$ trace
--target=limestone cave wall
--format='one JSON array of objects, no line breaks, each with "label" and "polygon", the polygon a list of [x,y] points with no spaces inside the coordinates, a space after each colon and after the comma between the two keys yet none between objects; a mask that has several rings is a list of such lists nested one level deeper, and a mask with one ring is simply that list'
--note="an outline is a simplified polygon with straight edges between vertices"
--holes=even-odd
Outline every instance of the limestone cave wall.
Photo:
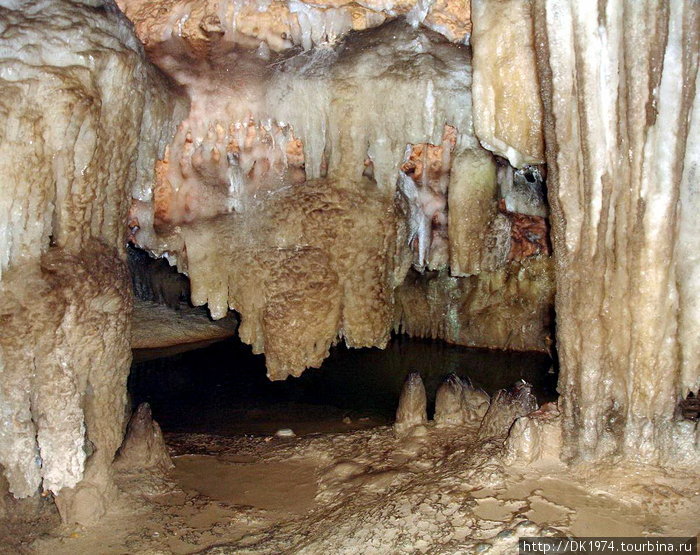
[{"label": "limestone cave wall", "polygon": [[653,1],[475,0],[467,2],[330,2],[322,4],[267,2],[263,13],[251,2],[158,3],[121,2],[136,27],[110,1],[5,2],[0,9],[0,250],[0,466],[15,497],[31,496],[40,489],[52,492],[65,519],[89,523],[100,516],[114,493],[109,468],[123,435],[131,302],[124,248],[127,240],[176,266],[190,277],[191,300],[221,319],[231,308],[241,313],[240,337],[265,355],[270,378],[283,378],[320,364],[337,340],[354,347],[385,345],[393,329],[469,345],[548,350],[554,267],[564,453],[571,461],[623,456],[648,462],[693,464],[700,441],[697,426],[678,417],[678,401],[700,388],[700,259],[694,244],[698,231],[698,72],[700,7],[692,0]]},{"label": "limestone cave wall", "polygon": [[[350,34],[325,35],[312,44],[291,42],[277,53],[243,50],[238,26],[197,38],[184,27],[204,15],[177,3],[157,15],[136,4],[124,6],[133,15],[152,60],[183,86],[193,105],[159,164],[154,186],[132,189],[131,238],[136,245],[168,260],[190,277],[194,305],[207,305],[214,319],[223,317],[230,308],[241,313],[240,337],[266,356],[269,377],[280,379],[321,363],[333,343],[343,340],[352,347],[384,346],[393,328],[411,330],[443,328],[448,312],[458,313],[460,333],[441,334],[444,339],[470,345],[546,350],[549,334],[546,323],[553,288],[514,284],[529,273],[516,270],[528,255],[549,255],[546,224],[519,242],[540,246],[511,251],[522,222],[499,201],[513,190],[514,179],[476,139],[471,119],[471,49],[404,18]],[[419,272],[438,271],[458,279],[481,275],[481,286],[471,286],[470,302],[440,303],[409,318],[414,303],[402,303],[400,323],[394,327],[397,287],[403,283],[411,266]],[[539,319],[531,325],[524,322],[509,332],[505,307],[525,306],[532,301],[538,306],[521,310],[522,317]],[[438,280],[444,300],[457,290],[449,280]],[[276,12],[272,8],[256,18],[265,26]],[[330,21],[343,21],[341,12],[330,10],[323,15]],[[544,262],[537,279],[552,279]],[[414,287],[412,296],[425,293]]]},{"label": "limestone cave wall", "polygon": [[[700,382],[698,287],[699,260],[691,238],[697,232],[698,164],[698,3],[679,0],[663,2],[540,0],[531,3],[490,0],[472,1],[474,61],[474,109],[481,117],[474,123],[481,143],[513,161],[542,160],[541,139],[535,141],[538,125],[543,129],[555,266],[557,343],[560,365],[559,389],[564,421],[564,456],[570,460],[598,460],[618,457],[655,463],[694,464],[700,444],[697,425],[681,419],[677,405],[690,393],[696,393]],[[524,117],[522,91],[539,87],[542,111],[529,109],[529,114],[543,114],[543,119]],[[492,59],[480,54],[490,52],[495,41],[509,41],[513,46]],[[536,109],[535,96],[527,96]]]},{"label": "limestone cave wall", "polygon": [[88,522],[99,518],[113,492],[108,468],[123,436],[126,384],[131,357],[129,339],[131,300],[128,274],[124,260],[124,225],[129,207],[129,189],[153,178],[153,168],[174,130],[173,122],[183,117],[187,101],[175,94],[165,78],[147,60],[128,20],[111,4],[72,1],[4,2],[0,8],[0,174],[0,319],[3,328],[0,337],[0,465],[16,498],[30,496],[41,490],[53,493],[64,519]]}]

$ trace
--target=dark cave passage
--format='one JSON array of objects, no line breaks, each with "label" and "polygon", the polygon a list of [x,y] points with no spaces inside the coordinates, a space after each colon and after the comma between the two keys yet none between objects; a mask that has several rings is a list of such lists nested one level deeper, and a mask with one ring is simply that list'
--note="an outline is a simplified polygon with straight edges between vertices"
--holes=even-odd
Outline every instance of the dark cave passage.
[{"label": "dark cave passage", "polygon": [[531,383],[540,404],[556,399],[556,375],[551,358],[545,354],[473,349],[430,340],[415,339],[402,335],[393,337],[386,349],[349,349],[343,345],[335,346],[320,369],[309,369],[299,378],[290,377],[283,381],[270,381],[266,376],[264,355],[256,355],[236,337],[209,346],[168,357],[133,363],[129,382],[129,390],[133,407],[144,401],[151,404],[154,417],[166,432],[189,432],[222,435],[271,434],[282,428],[290,428],[297,434],[347,431],[392,423],[403,382],[408,372],[419,371],[425,383],[428,397],[428,412],[432,414],[436,390],[447,374],[454,373],[491,394],[502,388],[508,388],[521,379]]}]

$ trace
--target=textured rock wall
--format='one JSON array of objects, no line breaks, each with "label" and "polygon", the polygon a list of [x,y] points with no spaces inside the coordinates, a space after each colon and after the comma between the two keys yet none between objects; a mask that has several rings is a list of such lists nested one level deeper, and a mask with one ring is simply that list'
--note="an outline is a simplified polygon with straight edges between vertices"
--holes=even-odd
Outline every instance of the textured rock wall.
[{"label": "textured rock wall", "polygon": [[64,519],[90,522],[102,514],[111,494],[109,466],[122,437],[126,374],[130,364],[129,329],[131,298],[124,262],[124,230],[131,188],[153,179],[153,166],[171,136],[173,106],[186,107],[174,97],[164,79],[147,61],[129,23],[111,2],[19,2],[0,5],[0,174],[0,316],[3,332],[0,341],[0,466],[4,467],[10,490],[17,497],[31,496],[38,488],[53,492]]},{"label": "textured rock wall", "polygon": [[416,337],[440,339],[460,345],[528,351],[549,351],[551,344],[551,309],[554,299],[551,260],[544,256],[526,259],[521,263],[510,263],[499,269],[463,278],[453,277],[447,272],[433,272],[422,275],[412,271],[396,292],[395,330]]},{"label": "textured rock wall", "polygon": [[210,49],[221,41],[232,42],[248,48],[257,48],[261,55],[266,56],[272,51],[280,52],[298,45],[307,50],[318,44],[332,44],[352,30],[363,30],[378,26],[403,14],[413,25],[423,24],[454,42],[467,42],[471,29],[469,0],[400,0],[396,1],[376,0],[337,0],[306,2],[299,0],[284,1],[274,0],[255,1],[247,0],[204,0],[193,2],[170,0],[155,3],[142,0],[119,0],[120,7],[135,24],[138,37],[148,46],[166,40],[173,36],[181,37],[198,51]]},{"label": "textured rock wall", "polygon": [[3,323],[3,333],[0,339],[0,395],[2,399],[3,425],[0,441],[0,456],[11,491],[17,497],[31,496],[39,488],[56,493],[56,502],[65,520],[89,522],[103,514],[112,495],[109,466],[122,438],[127,376],[131,359],[130,334],[131,294],[126,267],[102,242],[90,241],[77,256],[54,246],[43,255],[38,270],[31,263],[14,265],[6,272],[0,285],[0,317]]},{"label": "textured rock wall", "polygon": [[698,226],[698,117],[700,106],[698,75],[700,5],[696,2],[679,0],[645,2],[538,0],[534,3],[537,57],[546,117],[547,158],[557,282],[557,312],[565,454],[570,458],[585,459],[619,455],[646,461],[697,465],[698,433],[695,423],[673,421],[677,402],[700,385],[698,289],[700,270],[696,241]]},{"label": "textured rock wall", "polygon": [[474,117],[475,132],[484,147],[508,159],[514,167],[520,167],[524,164],[535,164],[544,162],[544,146],[542,126],[542,107],[539,92],[539,83],[535,66],[534,43],[529,1],[517,0],[472,0],[473,33],[471,39],[474,61],[473,93],[475,106]]}]

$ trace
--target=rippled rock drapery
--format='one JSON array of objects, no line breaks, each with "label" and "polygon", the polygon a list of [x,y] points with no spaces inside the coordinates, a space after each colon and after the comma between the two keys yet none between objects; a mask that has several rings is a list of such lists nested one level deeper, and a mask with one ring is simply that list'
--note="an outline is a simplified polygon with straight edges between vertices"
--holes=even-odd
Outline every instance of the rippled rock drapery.
[{"label": "rippled rock drapery", "polygon": [[539,92],[539,83],[535,65],[534,42],[529,2],[518,0],[472,0],[473,33],[471,39],[474,58],[474,74],[473,93],[476,109],[474,113],[475,132],[484,147],[507,159],[517,169],[525,164],[536,164],[544,162],[544,145],[542,127],[542,107]]},{"label": "rippled rock drapery", "polygon": [[30,496],[39,488],[53,492],[64,520],[90,522],[102,515],[112,493],[109,465],[121,441],[127,376],[130,362],[129,325],[131,302],[128,273],[124,264],[124,223],[129,206],[127,190],[137,183],[152,180],[153,166],[172,134],[173,106],[178,105],[163,77],[146,60],[128,22],[112,3],[61,2],[13,2],[0,7],[0,172],[4,176],[0,183],[0,319],[4,330],[0,339],[0,409],[3,423],[0,432],[0,460],[12,493],[18,497]]},{"label": "rippled rock drapery", "polygon": [[[130,217],[131,237],[136,245],[168,260],[191,278],[193,303],[207,304],[214,318],[223,317],[230,308],[241,313],[241,338],[267,357],[269,376],[280,379],[321,363],[333,343],[343,339],[350,347],[384,346],[395,321],[395,292],[412,264],[417,271],[438,270],[444,275],[464,277],[483,293],[461,305],[463,326],[445,339],[471,345],[545,350],[547,321],[552,287],[518,287],[515,282],[530,275],[513,270],[504,278],[513,236],[511,219],[499,210],[499,173],[494,157],[477,143],[472,127],[470,51],[433,32],[398,20],[336,40],[327,36],[312,48],[283,53],[270,60],[240,46],[229,32],[202,49],[182,29],[164,36],[148,31],[150,57],[188,91],[193,107],[157,166],[155,186],[134,188]],[[522,307],[534,298],[536,306],[517,311],[519,316],[538,318],[534,323],[519,322],[513,332],[484,333],[480,322],[488,317],[482,306]],[[440,280],[444,297],[455,291],[450,280]],[[403,303],[402,312],[413,311],[412,303]],[[417,332],[424,324],[404,326]],[[424,311],[416,313],[412,320],[424,318]]]},{"label": "rippled rock drapery", "polygon": [[277,0],[208,0],[197,2],[184,2],[177,0],[156,3],[142,0],[119,0],[119,4],[125,13],[135,24],[137,35],[148,46],[175,36],[182,38],[195,49],[207,50],[220,41],[235,43],[248,48],[257,49],[261,56],[269,56],[270,51],[280,52],[298,45],[307,50],[316,45],[336,41],[349,32],[372,28],[403,15],[414,25],[422,24],[455,42],[467,42],[471,31],[470,4],[469,0],[364,0],[357,2],[350,0],[330,0],[307,2],[300,0],[283,1]]},{"label": "rippled rock drapery", "polygon": [[700,91],[698,79],[700,5],[695,1],[615,2],[584,3],[571,0],[537,0],[534,4],[537,66],[543,93],[554,250],[556,255],[558,343],[565,455],[576,460],[621,455],[648,462],[697,465],[700,434],[692,422],[673,421],[676,404],[700,384],[700,314],[698,296],[700,261],[697,252]]},{"label": "rippled rock drapery", "polygon": [[394,329],[414,337],[440,339],[456,344],[479,347],[505,348],[515,350],[548,352],[551,346],[551,308],[554,297],[554,287],[552,281],[552,265],[550,257],[534,257],[519,263],[511,263],[498,270],[461,278],[451,276],[446,272],[434,272],[422,275],[412,271],[397,290]]}]

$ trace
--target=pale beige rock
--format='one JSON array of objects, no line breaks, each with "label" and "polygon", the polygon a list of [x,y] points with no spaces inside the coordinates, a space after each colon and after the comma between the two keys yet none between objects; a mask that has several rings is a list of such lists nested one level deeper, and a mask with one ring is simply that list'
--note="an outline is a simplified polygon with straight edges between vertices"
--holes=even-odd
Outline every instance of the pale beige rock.
[{"label": "pale beige rock", "polygon": [[165,0],[155,3],[142,0],[119,0],[118,5],[134,23],[137,34],[147,47],[174,37],[181,37],[195,50],[204,53],[220,42],[232,42],[248,48],[258,48],[263,44],[262,52],[270,50],[280,52],[297,45],[307,49],[316,44],[333,43],[352,30],[363,30],[374,27],[402,15],[414,24],[422,23],[455,42],[466,42],[471,31],[470,4],[467,0],[438,0],[427,3],[420,0],[364,0],[357,2],[350,0],[329,0],[317,2],[305,2],[298,0],[287,2],[276,0],[263,2],[245,1],[207,0],[195,2],[184,2],[180,0]]},{"label": "pale beige rock", "polygon": [[426,408],[427,404],[426,391],[420,374],[416,372],[411,372],[406,379],[399,400],[394,428],[397,434],[402,435],[408,434],[419,426],[424,425],[427,421],[427,415]]},{"label": "pale beige rock", "polygon": [[114,461],[115,469],[131,472],[152,471],[165,472],[174,466],[167,450],[160,427],[153,417],[149,403],[141,403],[134,412],[129,422],[126,435]]},{"label": "pale beige rock", "polygon": [[491,401],[490,397],[487,393],[480,389],[476,388],[467,382],[463,388],[462,408],[464,416],[464,422],[472,425],[481,423],[490,405]]},{"label": "pale beige rock", "polygon": [[451,173],[448,196],[449,205],[448,218],[450,265],[450,274],[454,276],[468,276],[499,269],[505,265],[510,247],[510,225],[498,211],[498,188],[496,166],[492,155],[480,149],[462,151],[454,160]]},{"label": "pale beige rock", "polygon": [[693,1],[634,3],[539,0],[535,2],[536,45],[545,106],[549,197],[552,215],[552,238],[557,260],[557,335],[565,458],[598,459],[618,455],[642,461],[697,466],[696,428],[674,420],[676,404],[700,383],[700,362],[695,354],[700,341],[697,302],[699,260],[694,232],[698,219],[687,201],[697,195],[698,148],[697,116],[700,105],[698,77],[700,5]]},{"label": "pale beige rock", "polygon": [[475,388],[469,383],[462,380],[454,374],[450,374],[446,380],[439,387],[436,394],[434,420],[438,427],[479,424],[487,411],[490,403],[490,397],[483,391]]},{"label": "pale beige rock", "polygon": [[473,84],[474,119],[475,133],[484,147],[508,159],[513,166],[520,167],[525,164],[536,164],[544,162],[544,144],[542,122],[542,107],[539,91],[539,81],[536,68],[530,2],[519,0],[472,0],[472,17],[474,26],[471,38],[474,71]]},{"label": "pale beige rock", "polygon": [[[17,497],[31,496],[38,487],[54,492],[63,518],[68,521],[93,522],[102,515],[114,493],[108,469],[115,451],[121,442],[122,422],[126,400],[126,380],[131,359],[129,336],[131,297],[126,269],[115,253],[96,241],[86,245],[79,258],[57,247],[50,248],[43,257],[41,271],[33,271],[30,264],[10,267],[0,284],[0,311],[4,324],[0,345],[4,377],[0,385],[4,410],[15,415],[13,424],[5,426],[0,452],[11,492]],[[89,510],[81,504],[85,498],[96,506]]]},{"label": "pale beige rock", "polygon": [[389,339],[394,313],[393,289],[402,281],[410,261],[399,211],[392,198],[382,194],[369,180],[351,183],[323,180],[314,180],[281,191],[253,205],[247,211],[181,226],[180,231],[185,247],[182,251],[172,250],[177,255],[180,268],[187,271],[191,279],[192,300],[195,305],[207,304],[214,317],[224,316],[230,307],[241,314],[240,337],[258,353],[264,352],[269,376],[274,379],[300,374],[305,368],[319,366],[340,335],[352,347],[384,346]]},{"label": "pale beige rock", "polygon": [[394,319],[394,329],[412,336],[439,339],[460,345],[528,351],[549,351],[551,343],[550,315],[554,299],[554,280],[552,259],[541,256],[525,260],[521,263],[510,263],[502,269],[464,278],[451,277],[447,272],[424,275],[411,272],[396,292],[396,309]]},{"label": "pale beige rock", "polygon": [[448,426],[464,424],[465,420],[463,410],[463,393],[464,385],[458,376],[454,374],[450,374],[447,378],[438,388],[436,394],[434,419],[437,426]]},{"label": "pale beige rock", "polygon": [[504,459],[507,464],[513,464],[527,466],[537,463],[560,463],[562,444],[562,422],[559,411],[555,404],[548,403],[535,412],[517,419],[513,424],[506,439]]},{"label": "pale beige rock", "polygon": [[108,467],[121,440],[127,377],[131,356],[129,341],[131,301],[128,273],[119,256],[124,254],[124,231],[130,191],[152,181],[153,165],[174,132],[173,111],[184,107],[160,73],[146,59],[128,21],[113,6],[69,1],[11,3],[0,11],[0,166],[0,304],[3,332],[0,338],[0,403],[3,425],[0,435],[0,460],[11,491],[17,497],[32,496],[40,487],[53,493],[64,520],[91,523],[105,512],[114,492]]}]

